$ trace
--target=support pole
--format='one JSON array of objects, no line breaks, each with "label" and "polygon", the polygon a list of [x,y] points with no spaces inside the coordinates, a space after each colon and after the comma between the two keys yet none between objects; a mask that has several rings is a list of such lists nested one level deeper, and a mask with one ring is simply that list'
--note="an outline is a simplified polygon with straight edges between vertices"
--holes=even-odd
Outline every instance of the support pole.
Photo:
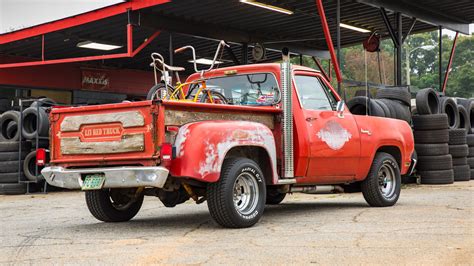
[{"label": "support pole", "polygon": [[402,62],[402,49],[403,45],[402,41],[403,39],[402,14],[399,12],[396,13],[397,33],[397,40],[398,46],[397,46],[396,67],[396,85],[401,87],[402,83],[402,66],[401,68]]},{"label": "support pole", "polygon": [[[169,64],[172,66],[174,66],[174,52],[173,39],[171,31],[169,34]],[[169,77],[173,77],[173,71],[170,71],[169,73]]]},{"label": "support pole", "polygon": [[439,53],[438,57],[439,61],[439,89],[441,92],[442,88],[442,82],[443,84],[442,77],[442,28],[440,25],[439,30]]},{"label": "support pole", "polygon": [[131,23],[127,24],[127,53],[130,57],[132,55],[133,51],[133,27]]},{"label": "support pole", "polygon": [[[337,55],[337,62],[340,67],[341,65],[340,53],[341,43],[341,36],[340,25],[341,19],[340,6],[340,0],[337,0],[336,5],[336,35]],[[341,94],[341,84],[342,83],[338,82],[337,87],[337,91],[340,96]],[[329,76],[331,76],[331,70],[329,66]],[[329,61],[329,65],[331,65],[330,62],[332,61]]]},{"label": "support pole", "polygon": [[457,40],[459,32],[456,32],[456,34],[453,41],[453,45],[451,51],[447,68],[446,70],[444,79],[442,87],[442,92],[445,93],[447,83],[450,71],[452,65],[452,61],[454,56]]},{"label": "support pole", "polygon": [[336,73],[337,82],[340,83],[342,82],[342,75],[341,75],[339,66],[334,49],[334,48],[327,21],[322,2],[322,0],[316,0],[316,3],[318,11],[320,16],[324,34],[331,57],[331,59],[334,65],[334,69]]}]

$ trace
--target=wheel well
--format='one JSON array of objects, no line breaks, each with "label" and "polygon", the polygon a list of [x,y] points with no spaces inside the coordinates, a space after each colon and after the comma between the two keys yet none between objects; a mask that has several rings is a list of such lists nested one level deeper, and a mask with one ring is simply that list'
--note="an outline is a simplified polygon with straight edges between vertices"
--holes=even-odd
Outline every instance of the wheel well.
[{"label": "wheel well", "polygon": [[397,162],[400,168],[402,167],[401,162],[402,164],[402,160],[401,153],[398,147],[394,146],[382,146],[376,151],[379,152],[384,152],[389,154],[393,156]]},{"label": "wheel well", "polygon": [[270,156],[264,148],[256,146],[238,146],[230,149],[226,154],[225,159],[239,157],[244,157],[250,159],[254,161],[258,164],[262,171],[264,175],[267,186],[268,185],[273,183],[273,174]]}]

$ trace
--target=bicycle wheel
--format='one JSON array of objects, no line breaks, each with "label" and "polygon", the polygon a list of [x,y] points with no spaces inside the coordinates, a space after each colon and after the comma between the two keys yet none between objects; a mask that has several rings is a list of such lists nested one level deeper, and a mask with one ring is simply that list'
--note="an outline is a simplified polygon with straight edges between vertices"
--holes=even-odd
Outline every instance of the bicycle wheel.
[{"label": "bicycle wheel", "polygon": [[203,103],[225,104],[228,104],[228,101],[226,97],[220,93],[215,91],[209,91],[210,94],[212,98],[212,102],[207,92],[203,91],[202,94],[202,96],[200,98],[200,102]]},{"label": "bicycle wheel", "polygon": [[155,85],[149,90],[146,100],[165,99],[169,99],[169,96],[173,93],[174,89],[174,88],[169,85],[166,85],[162,83],[160,83]]}]

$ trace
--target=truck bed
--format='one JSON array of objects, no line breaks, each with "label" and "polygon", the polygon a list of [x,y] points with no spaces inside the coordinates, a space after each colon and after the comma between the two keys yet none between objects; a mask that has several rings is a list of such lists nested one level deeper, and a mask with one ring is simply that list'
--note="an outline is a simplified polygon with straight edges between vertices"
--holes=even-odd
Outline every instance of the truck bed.
[{"label": "truck bed", "polygon": [[180,126],[197,121],[214,120],[227,120],[259,122],[273,130],[275,126],[275,117],[281,110],[274,107],[258,107],[167,101],[142,101],[92,106],[60,108],[54,108],[51,113],[51,164],[66,167],[78,167],[116,165],[134,165],[153,166],[159,164],[160,150],[162,143],[172,141],[165,130],[166,126]]}]

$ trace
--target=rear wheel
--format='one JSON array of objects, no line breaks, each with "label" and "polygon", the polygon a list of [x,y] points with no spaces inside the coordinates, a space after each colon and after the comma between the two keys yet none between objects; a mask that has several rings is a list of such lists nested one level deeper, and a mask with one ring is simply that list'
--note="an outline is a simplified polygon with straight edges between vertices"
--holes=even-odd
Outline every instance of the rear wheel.
[{"label": "rear wheel", "polygon": [[266,196],[266,190],[264,177],[262,172],[258,165],[252,160],[245,158],[231,158],[226,160],[223,164],[219,181],[208,185],[207,190],[207,197],[208,207],[211,215],[216,222],[224,227],[233,228],[243,228],[252,226],[259,221],[263,213]]},{"label": "rear wheel", "polygon": [[369,173],[366,179],[361,183],[362,192],[365,199],[370,206],[377,207],[382,207],[393,206],[397,201],[399,197],[401,188],[401,180],[400,171],[397,163],[393,156],[387,153],[380,152],[376,154]]},{"label": "rear wheel", "polygon": [[169,99],[169,96],[173,93],[174,89],[174,88],[168,85],[162,84],[164,83],[160,83],[158,84],[153,86],[149,91],[146,100]]},{"label": "rear wheel", "polygon": [[105,189],[101,190],[94,190],[85,192],[86,203],[91,214],[98,220],[106,222],[122,222],[130,220],[137,214],[141,207],[143,202],[144,196],[142,193],[137,193],[137,189]]}]

